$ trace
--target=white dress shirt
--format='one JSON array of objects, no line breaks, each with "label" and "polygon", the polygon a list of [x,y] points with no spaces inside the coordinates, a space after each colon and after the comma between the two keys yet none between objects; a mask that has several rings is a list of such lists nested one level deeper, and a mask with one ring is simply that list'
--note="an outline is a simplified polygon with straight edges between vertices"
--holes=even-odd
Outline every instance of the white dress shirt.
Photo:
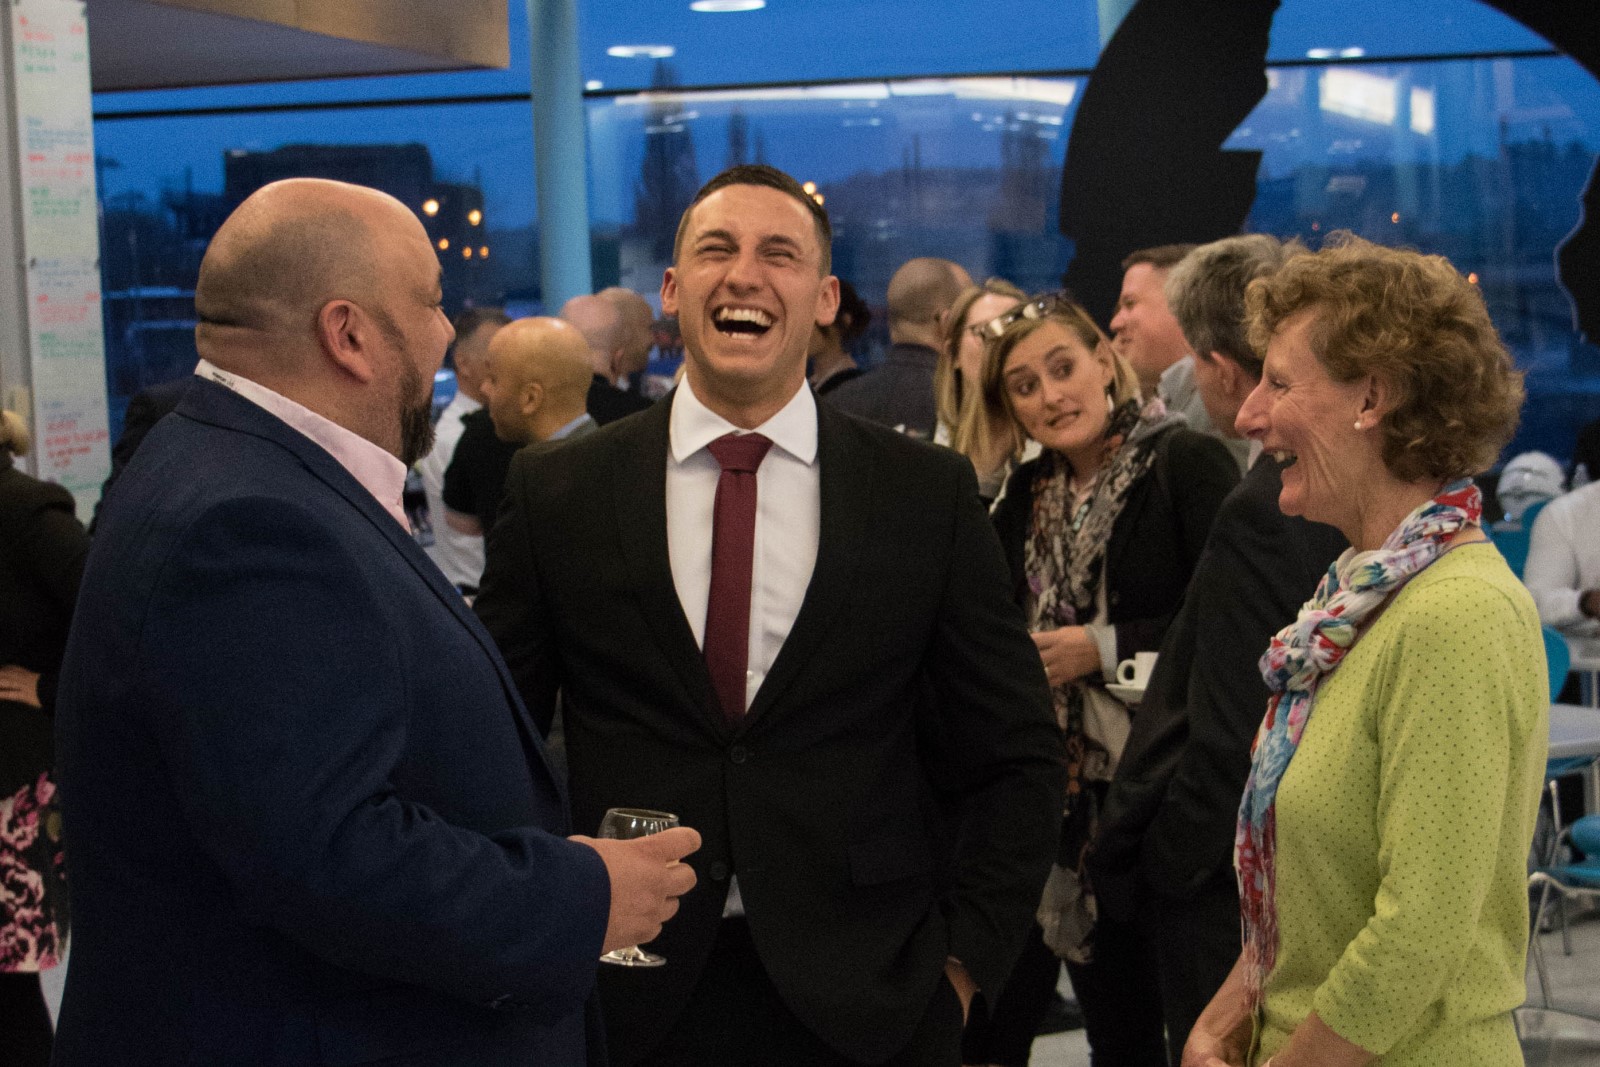
[{"label": "white dress shirt", "polygon": [[1600,483],[1592,483],[1550,501],[1535,517],[1523,578],[1535,600],[1542,623],[1577,638],[1600,636],[1600,622],[1583,614],[1578,603],[1583,591],[1600,587],[1600,499]]},{"label": "white dress shirt", "polygon": [[276,417],[323,449],[341,466],[345,468],[409,534],[411,526],[402,504],[407,469],[399,459],[374,443],[294,401],[254,381],[221,369],[203,359],[196,365],[195,374],[225,387]]},{"label": "white dress shirt", "polygon": [[424,490],[435,542],[424,550],[454,586],[475,586],[479,584],[484,567],[484,536],[460,533],[446,522],[442,491],[444,475],[463,432],[462,417],[481,408],[481,404],[459,390],[456,395],[444,409],[435,427],[435,443],[430,452],[416,464]]},{"label": "white dress shirt", "polygon": [[[820,473],[817,461],[817,411],[812,391],[803,384],[788,404],[755,430],[774,442],[757,471],[757,508],[753,552],[749,646],[745,701],[748,709],[794,624],[814,570],[820,531]],[[665,496],[669,561],[678,599],[698,645],[703,645],[710,584],[714,499],[722,467],[705,446],[729,432],[745,432],[706,407],[695,395],[686,377],[674,392],[670,417]],[[745,914],[736,878],[732,878],[723,917]]]},{"label": "white dress shirt", "polygon": [[[746,708],[751,703],[799,613],[815,564],[820,527],[820,474],[817,462],[817,412],[812,392],[802,385],[788,404],[756,430],[774,442],[757,472],[757,510],[754,540]],[[705,446],[729,432],[744,432],[702,404],[685,378],[674,395],[669,427],[669,444],[665,494],[669,562],[680,603],[698,645],[703,645],[710,582],[714,498],[722,468]]]}]

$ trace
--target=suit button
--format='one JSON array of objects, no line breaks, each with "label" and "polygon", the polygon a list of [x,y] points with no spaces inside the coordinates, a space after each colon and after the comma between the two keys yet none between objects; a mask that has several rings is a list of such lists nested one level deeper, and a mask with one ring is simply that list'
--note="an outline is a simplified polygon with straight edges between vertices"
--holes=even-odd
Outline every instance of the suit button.
[{"label": "suit button", "polygon": [[729,757],[732,762],[736,764],[743,764],[750,758],[751,754],[749,750],[743,745],[735,745],[729,751]]},{"label": "suit button", "polygon": [[727,880],[730,874],[730,868],[725,862],[719,861],[715,861],[709,867],[707,872],[710,879],[717,882],[721,882]]}]

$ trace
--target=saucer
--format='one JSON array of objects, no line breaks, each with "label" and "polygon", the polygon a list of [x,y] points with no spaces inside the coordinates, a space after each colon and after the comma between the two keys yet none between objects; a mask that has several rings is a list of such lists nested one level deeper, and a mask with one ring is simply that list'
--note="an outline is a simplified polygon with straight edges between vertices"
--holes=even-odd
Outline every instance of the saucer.
[{"label": "saucer", "polygon": [[1110,694],[1127,704],[1135,704],[1141,702],[1147,687],[1112,683],[1108,683],[1105,688]]}]

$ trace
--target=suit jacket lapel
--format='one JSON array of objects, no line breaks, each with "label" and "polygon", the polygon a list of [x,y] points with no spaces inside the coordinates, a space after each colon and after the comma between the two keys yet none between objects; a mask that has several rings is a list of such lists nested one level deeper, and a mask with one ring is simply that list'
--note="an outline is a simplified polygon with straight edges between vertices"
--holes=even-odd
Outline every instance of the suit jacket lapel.
[{"label": "suit jacket lapel", "polygon": [[864,554],[858,549],[867,536],[874,481],[877,476],[875,452],[849,446],[856,433],[844,416],[818,404],[818,461],[820,465],[820,528],[816,564],[797,618],[743,721],[746,729],[763,719],[817,651],[822,639],[833,629]]},{"label": "suit jacket lapel", "polygon": [[724,732],[718,700],[700,650],[681,605],[671,571],[668,549],[665,497],[671,398],[666,398],[612,432],[613,471],[612,498],[618,541],[642,612],[662,652],[682,683],[687,699],[715,730]]}]

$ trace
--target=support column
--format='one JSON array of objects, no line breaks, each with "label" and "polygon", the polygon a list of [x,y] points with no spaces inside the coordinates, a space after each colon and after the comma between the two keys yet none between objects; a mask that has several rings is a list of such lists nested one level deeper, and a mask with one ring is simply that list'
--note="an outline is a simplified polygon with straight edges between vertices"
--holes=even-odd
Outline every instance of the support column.
[{"label": "support column", "polygon": [[555,314],[567,298],[592,293],[592,281],[587,184],[586,130],[581,87],[577,0],[528,0],[535,160],[542,293],[547,314]]},{"label": "support column", "polygon": [[1134,6],[1137,0],[1098,0],[1100,31],[1100,42],[1102,49],[1108,43],[1123,19]]},{"label": "support column", "polygon": [[79,517],[87,519],[110,467],[91,100],[85,4],[80,0],[0,0],[0,65],[4,65],[0,83],[0,402],[26,419],[34,436],[34,451],[21,462],[25,470],[64,486],[76,496]]}]

